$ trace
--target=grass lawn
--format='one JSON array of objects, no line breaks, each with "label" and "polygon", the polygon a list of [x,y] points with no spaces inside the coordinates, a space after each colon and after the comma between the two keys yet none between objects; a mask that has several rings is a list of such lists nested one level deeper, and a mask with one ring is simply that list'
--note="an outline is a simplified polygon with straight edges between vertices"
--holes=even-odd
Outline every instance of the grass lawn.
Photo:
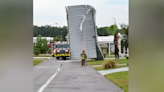
[{"label": "grass lawn", "polygon": [[101,65],[106,61],[102,60],[98,60],[94,61],[87,61],[89,65]]},{"label": "grass lawn", "polygon": [[[104,70],[115,69],[115,68],[104,69],[103,67],[94,67],[94,69],[98,71],[99,70]],[[126,65],[117,65],[116,68],[129,67]]]},{"label": "grass lawn", "polygon": [[113,55],[108,55],[104,58],[115,58],[115,56]]},{"label": "grass lawn", "polygon": [[34,66],[47,59],[33,59],[33,66]]},{"label": "grass lawn", "polygon": [[128,60],[126,59],[119,59],[119,63],[121,64],[125,63],[128,63]]},{"label": "grass lawn", "polygon": [[[89,65],[101,65],[105,62],[107,61],[105,60],[97,60],[95,61],[87,61]],[[125,59],[119,59],[119,64],[121,64],[125,63],[125,64],[129,62]]]},{"label": "grass lawn", "polygon": [[52,54],[40,54],[38,55],[33,55],[33,57],[52,57]]},{"label": "grass lawn", "polygon": [[111,80],[111,81],[123,90],[125,91],[123,92],[128,92],[128,71],[124,72],[119,72],[105,75],[107,79]]}]

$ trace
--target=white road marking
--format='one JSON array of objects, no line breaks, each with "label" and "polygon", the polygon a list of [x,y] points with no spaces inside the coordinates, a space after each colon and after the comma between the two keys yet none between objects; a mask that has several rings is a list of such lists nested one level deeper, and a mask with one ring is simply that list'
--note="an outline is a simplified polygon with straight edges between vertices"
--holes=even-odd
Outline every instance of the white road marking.
[{"label": "white road marking", "polygon": [[40,88],[38,92],[42,92],[52,80],[53,78],[54,80],[54,78],[61,69],[62,69],[63,63],[62,64],[62,65],[58,67],[58,68],[55,74],[50,77],[44,85]]}]

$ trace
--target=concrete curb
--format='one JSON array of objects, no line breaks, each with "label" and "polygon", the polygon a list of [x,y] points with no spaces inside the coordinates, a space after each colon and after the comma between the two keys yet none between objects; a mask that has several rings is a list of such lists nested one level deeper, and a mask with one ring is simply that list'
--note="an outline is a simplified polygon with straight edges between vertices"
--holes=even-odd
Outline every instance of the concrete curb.
[{"label": "concrete curb", "polygon": [[33,57],[33,59],[50,59],[52,57]]}]

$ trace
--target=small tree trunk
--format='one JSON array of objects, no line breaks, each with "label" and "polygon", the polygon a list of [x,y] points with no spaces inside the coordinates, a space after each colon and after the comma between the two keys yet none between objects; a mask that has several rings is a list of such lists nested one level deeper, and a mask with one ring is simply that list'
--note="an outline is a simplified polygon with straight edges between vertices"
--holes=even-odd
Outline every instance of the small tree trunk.
[{"label": "small tree trunk", "polygon": [[119,58],[118,53],[118,46],[117,48],[118,42],[118,34],[117,31],[114,35],[114,39],[115,51],[115,60],[118,61],[118,56]]}]

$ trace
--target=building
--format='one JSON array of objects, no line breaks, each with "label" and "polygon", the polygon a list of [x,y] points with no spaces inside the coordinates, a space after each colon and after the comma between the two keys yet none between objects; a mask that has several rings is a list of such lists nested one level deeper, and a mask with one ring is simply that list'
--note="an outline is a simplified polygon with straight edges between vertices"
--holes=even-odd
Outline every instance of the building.
[{"label": "building", "polygon": [[[109,49],[108,52],[110,55],[110,52],[114,52],[115,47],[114,46],[114,35],[111,35],[107,36],[98,36],[98,42],[101,48],[102,47],[107,47]],[[125,53],[125,47],[121,46],[121,42],[123,38],[121,34],[119,32],[118,34],[119,38],[118,41],[119,55],[121,56],[128,55],[129,50],[127,48],[127,53]]]}]

